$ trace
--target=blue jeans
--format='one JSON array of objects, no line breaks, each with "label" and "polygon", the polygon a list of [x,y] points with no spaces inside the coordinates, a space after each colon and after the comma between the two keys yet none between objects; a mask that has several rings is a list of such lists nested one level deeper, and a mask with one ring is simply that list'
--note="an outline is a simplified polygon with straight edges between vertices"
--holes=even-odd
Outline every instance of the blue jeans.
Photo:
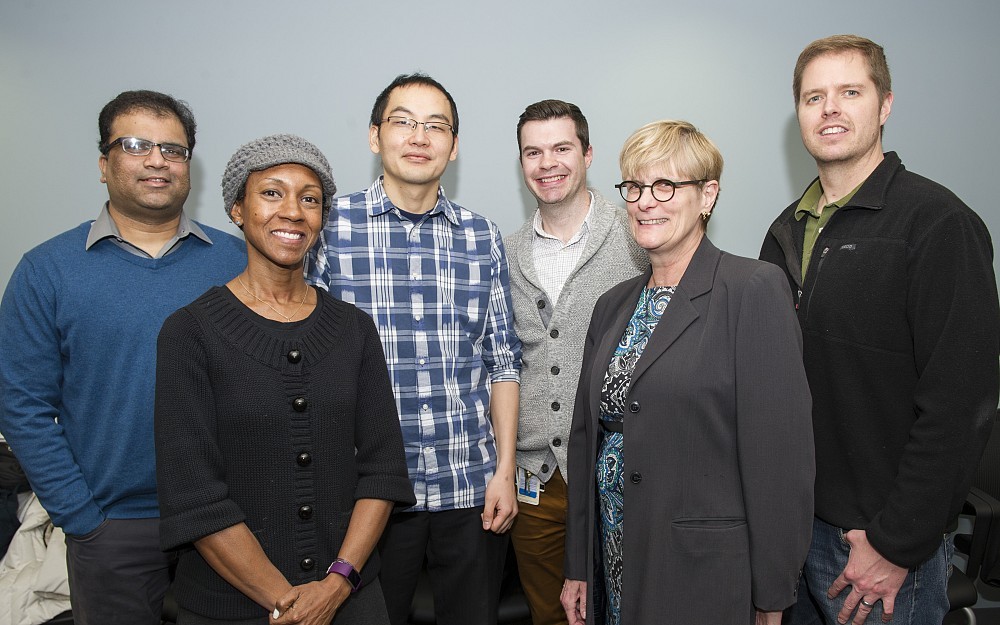
[{"label": "blue jeans", "polygon": [[[837,625],[837,616],[851,588],[847,587],[834,599],[828,599],[826,592],[847,565],[850,547],[844,536],[844,530],[814,518],[812,542],[804,567],[796,604],[787,611],[785,621],[788,625]],[[951,557],[954,551],[953,537],[944,535],[941,544],[932,556],[909,571],[896,597],[891,625],[940,625],[949,608],[947,585],[951,570]],[[883,605],[879,600],[865,621],[866,624],[882,624]]]}]

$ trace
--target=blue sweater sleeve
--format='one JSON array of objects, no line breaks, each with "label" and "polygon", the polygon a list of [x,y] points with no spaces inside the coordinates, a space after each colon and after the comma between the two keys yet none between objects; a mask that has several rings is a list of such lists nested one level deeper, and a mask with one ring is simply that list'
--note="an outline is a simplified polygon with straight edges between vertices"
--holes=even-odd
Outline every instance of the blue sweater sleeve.
[{"label": "blue sweater sleeve", "polygon": [[57,289],[45,272],[38,271],[26,256],[15,269],[0,304],[0,429],[23,467],[33,489],[55,524],[71,535],[83,535],[96,528],[104,519],[104,514],[95,502],[90,488],[71,451],[59,420],[63,379],[61,334],[56,322]]}]

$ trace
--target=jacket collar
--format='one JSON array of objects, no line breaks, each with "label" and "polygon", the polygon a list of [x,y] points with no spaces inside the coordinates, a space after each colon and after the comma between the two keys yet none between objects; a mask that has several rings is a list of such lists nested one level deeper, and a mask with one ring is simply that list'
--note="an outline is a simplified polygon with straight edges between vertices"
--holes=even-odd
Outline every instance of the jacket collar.
[{"label": "jacket collar", "polygon": [[[905,169],[896,151],[885,152],[883,159],[864,182],[848,203],[842,209],[862,208],[873,210],[880,210],[885,207],[888,189],[895,175]],[[808,191],[818,181],[818,176],[812,180],[798,200],[792,205],[792,209],[789,213],[789,218],[794,218],[795,209]]]},{"label": "jacket collar", "polygon": [[[635,383],[652,363],[677,340],[690,325],[700,317],[695,300],[712,290],[722,253],[705,235],[699,245],[673,295],[633,371],[631,385]],[[644,274],[632,280],[633,287],[625,295],[612,324],[602,339],[599,353],[605,355],[603,362],[609,362],[638,300],[640,292],[645,288],[652,274],[650,266]],[[601,385],[596,383],[595,388],[600,389]],[[604,369],[599,374],[604,376]]]}]

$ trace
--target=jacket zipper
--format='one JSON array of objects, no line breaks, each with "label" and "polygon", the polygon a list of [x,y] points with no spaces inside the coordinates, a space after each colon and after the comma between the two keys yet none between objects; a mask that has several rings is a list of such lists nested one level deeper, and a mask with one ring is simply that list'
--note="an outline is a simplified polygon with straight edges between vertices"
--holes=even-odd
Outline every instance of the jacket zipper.
[{"label": "jacket zipper", "polygon": [[[822,251],[817,267],[810,284],[809,294],[807,302],[810,302],[815,289],[815,286],[818,281],[823,264],[827,255],[830,250],[830,246],[825,246]],[[799,293],[799,297],[801,301],[802,291],[800,288]],[[808,320],[809,313],[807,309],[806,320]],[[797,302],[796,308],[797,310],[799,306]]]}]

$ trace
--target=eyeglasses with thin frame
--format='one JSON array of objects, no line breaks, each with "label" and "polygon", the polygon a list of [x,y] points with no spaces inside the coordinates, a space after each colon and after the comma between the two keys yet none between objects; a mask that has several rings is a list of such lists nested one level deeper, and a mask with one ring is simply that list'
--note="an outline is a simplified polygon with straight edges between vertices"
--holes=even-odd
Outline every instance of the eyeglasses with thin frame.
[{"label": "eyeglasses with thin frame", "polygon": [[634,181],[627,180],[615,185],[624,200],[629,203],[636,202],[641,198],[644,189],[649,188],[653,198],[659,202],[667,202],[671,200],[675,193],[677,187],[707,183],[707,179],[680,181],[675,182],[668,179],[658,179],[650,184],[644,185]]},{"label": "eyeglasses with thin frame", "polygon": [[104,146],[102,152],[106,157],[114,145],[120,145],[125,153],[135,156],[148,156],[154,147],[159,147],[161,155],[165,160],[173,162],[185,162],[189,160],[191,152],[189,148],[174,143],[159,143],[136,137],[120,137]]},{"label": "eyeglasses with thin frame", "polygon": [[416,130],[418,124],[422,125],[426,134],[433,136],[443,136],[447,133],[454,134],[453,126],[447,123],[438,121],[430,121],[422,122],[403,116],[389,116],[382,122],[388,124],[391,129],[407,132],[412,132]]}]

